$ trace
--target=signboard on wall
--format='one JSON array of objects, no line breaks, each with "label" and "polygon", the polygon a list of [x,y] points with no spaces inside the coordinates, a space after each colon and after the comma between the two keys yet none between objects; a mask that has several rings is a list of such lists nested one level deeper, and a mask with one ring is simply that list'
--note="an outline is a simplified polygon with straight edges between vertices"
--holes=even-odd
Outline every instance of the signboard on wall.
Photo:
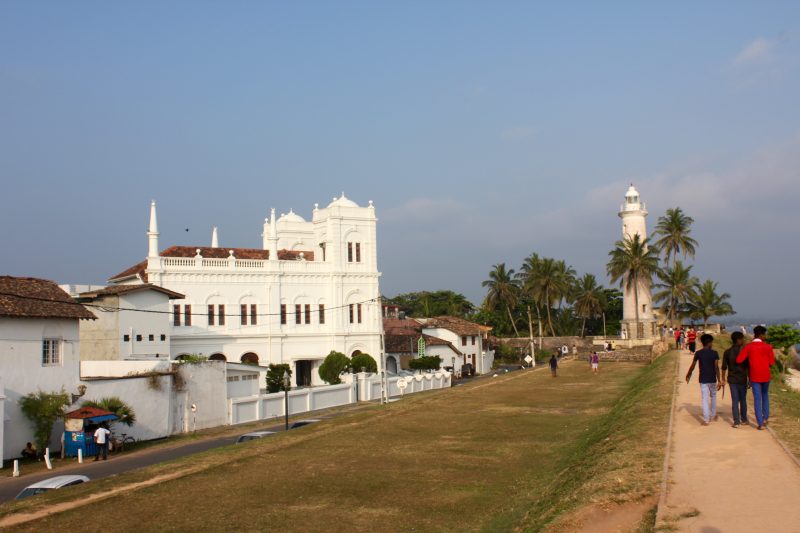
[{"label": "signboard on wall", "polygon": [[420,337],[418,340],[417,346],[418,350],[418,357],[424,357],[425,355],[425,347],[426,347],[424,338]]}]

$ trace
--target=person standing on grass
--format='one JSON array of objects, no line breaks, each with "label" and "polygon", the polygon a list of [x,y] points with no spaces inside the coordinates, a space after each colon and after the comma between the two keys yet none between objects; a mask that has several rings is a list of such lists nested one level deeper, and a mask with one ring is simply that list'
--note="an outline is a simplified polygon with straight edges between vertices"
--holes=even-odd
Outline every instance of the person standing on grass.
[{"label": "person standing on grass", "polygon": [[754,328],[754,341],[744,346],[736,358],[737,363],[749,362],[749,376],[753,394],[754,408],[759,431],[763,429],[768,423],[769,417],[769,386],[771,379],[771,366],[775,365],[774,351],[771,345],[764,341],[768,329],[760,325]]},{"label": "person standing on grass", "polygon": [[733,423],[732,428],[739,428],[741,424],[749,425],[747,413],[747,389],[749,386],[749,379],[748,374],[749,370],[747,361],[737,364],[736,359],[742,350],[744,343],[744,336],[741,332],[737,331],[731,334],[732,346],[724,352],[722,363],[722,381],[725,382],[727,372],[727,382],[730,387],[730,392],[732,404]]},{"label": "person standing on grass", "polygon": [[595,350],[592,354],[590,359],[591,363],[591,368],[593,373],[596,374],[598,373],[599,363],[599,356]]},{"label": "person standing on grass", "polygon": [[551,370],[551,374],[553,378],[557,377],[558,361],[555,353],[554,353],[549,361],[549,365]]},{"label": "person standing on grass", "polygon": [[693,327],[690,327],[686,337],[690,353],[694,354],[696,351],[696,347],[697,333]]},{"label": "person standing on grass", "polygon": [[712,419],[717,421],[718,417],[716,410],[716,392],[722,385],[719,366],[719,354],[713,350],[713,337],[709,334],[705,334],[701,336],[701,343],[703,348],[695,353],[689,370],[686,376],[686,382],[689,383],[696,364],[700,366],[699,379],[701,390],[701,396],[703,416],[703,425],[707,427]]},{"label": "person standing on grass", "polygon": [[102,453],[103,460],[107,460],[108,456],[108,439],[112,433],[108,429],[103,426],[99,426],[94,433],[94,439],[97,451],[94,461],[98,461]]}]

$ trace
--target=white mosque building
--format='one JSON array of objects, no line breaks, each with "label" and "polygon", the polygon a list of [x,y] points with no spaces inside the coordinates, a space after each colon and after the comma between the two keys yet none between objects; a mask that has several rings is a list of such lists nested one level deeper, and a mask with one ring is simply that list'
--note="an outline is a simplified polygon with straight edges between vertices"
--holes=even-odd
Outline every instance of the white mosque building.
[{"label": "white mosque building", "polygon": [[[627,289],[623,283],[623,319],[621,325],[621,335],[623,339],[653,339],[656,335],[656,321],[654,317],[650,283],[643,279],[639,284],[638,290],[639,320],[637,332],[636,325],[636,305],[637,297],[632,289]],[[641,201],[640,195],[632,183],[625,195],[625,199],[618,214],[622,221],[622,230],[623,238],[629,238],[637,234],[643,239],[647,238],[646,222],[647,212],[645,203]]]},{"label": "white mosque building", "polygon": [[184,299],[171,302],[170,356],[174,358],[187,354],[200,354],[213,359],[257,364],[288,363],[292,366],[295,384],[301,386],[321,384],[318,372],[319,365],[331,350],[347,354],[370,353],[380,365],[382,324],[376,240],[376,218],[373,204],[362,207],[343,195],[322,208],[315,204],[310,222],[292,211],[277,218],[273,209],[263,225],[263,248],[220,248],[217,228],[213,230],[211,246],[174,246],[160,250],[155,201],[151,203],[147,259],[109,279],[112,284],[150,283],[184,295]]}]

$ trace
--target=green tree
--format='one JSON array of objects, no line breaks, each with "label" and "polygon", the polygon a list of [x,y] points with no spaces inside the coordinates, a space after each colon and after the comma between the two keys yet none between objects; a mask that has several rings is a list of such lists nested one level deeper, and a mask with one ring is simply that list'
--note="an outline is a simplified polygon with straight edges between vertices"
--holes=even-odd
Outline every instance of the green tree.
[{"label": "green tree", "polygon": [[665,310],[667,319],[671,323],[683,313],[687,312],[687,306],[695,298],[699,280],[691,274],[692,266],[684,266],[683,261],[676,261],[673,266],[660,270],[656,273],[658,281],[654,286],[658,290],[654,295],[654,299],[658,302],[664,302],[663,309]]},{"label": "green tree", "polygon": [[398,306],[406,315],[416,317],[428,317],[444,315],[450,315],[465,318],[475,312],[475,307],[464,295],[450,290],[441,290],[437,291],[421,291],[401,294],[385,300],[385,303]]},{"label": "green tree", "polygon": [[775,348],[780,350],[779,358],[781,370],[784,377],[789,366],[794,362],[796,347],[800,342],[800,330],[789,324],[783,324],[768,327],[767,342]]},{"label": "green tree", "polygon": [[375,359],[370,355],[366,353],[360,353],[353,356],[350,362],[350,368],[355,372],[361,372],[363,368],[367,372],[377,372],[377,364]]},{"label": "green tree", "polygon": [[30,393],[20,398],[19,403],[22,413],[30,420],[34,427],[34,437],[38,446],[42,451],[49,446],[53,426],[57,420],[64,417],[66,407],[71,404],[71,396],[63,389],[59,392],[46,392],[40,391]]},{"label": "green tree", "polygon": [[582,319],[581,332],[581,337],[585,337],[586,323],[587,319],[596,318],[602,315],[605,304],[605,294],[603,288],[598,284],[595,276],[587,273],[581,278],[577,280],[575,287],[575,292],[574,311],[577,316]]},{"label": "green tree", "polygon": [[292,370],[290,364],[269,364],[266,375],[266,385],[268,393],[273,393],[291,389],[291,383],[287,389],[284,384],[284,373],[288,372],[290,379],[292,375]]},{"label": "green tree", "polygon": [[86,407],[92,407],[112,412],[118,417],[117,422],[127,425],[129,427],[135,423],[136,417],[134,409],[118,397],[114,396],[110,397],[104,397],[97,400],[85,400],[82,405]]},{"label": "green tree", "polygon": [[711,317],[718,316],[723,316],[735,314],[733,307],[729,302],[730,294],[726,293],[718,294],[718,283],[710,280],[705,280],[698,288],[694,296],[689,303],[689,314],[694,318],[702,318],[704,330],[708,327],[708,322]]},{"label": "green tree", "polygon": [[535,253],[525,261],[523,268],[526,274],[524,286],[532,298],[545,308],[546,314],[546,323],[552,335],[556,335],[553,323],[551,310],[556,304],[560,307],[563,300],[569,297],[574,278],[574,270],[564,262],[551,258],[539,258]]},{"label": "green tree", "polygon": [[659,259],[656,249],[648,246],[648,239],[642,239],[638,233],[631,236],[626,236],[624,240],[617,241],[613,250],[609,253],[610,259],[607,265],[607,273],[613,283],[619,282],[621,287],[633,291],[635,306],[635,338],[639,337],[640,312],[639,307],[639,290],[644,287],[649,289],[653,277],[659,270]]},{"label": "green tree", "polygon": [[506,269],[505,263],[500,263],[493,266],[492,270],[489,274],[489,279],[482,282],[482,286],[488,288],[487,296],[485,301],[488,306],[492,308],[504,307],[508,315],[516,337],[520,336],[510,309],[516,306],[519,293],[519,284],[514,275],[514,269]]},{"label": "green tree", "polygon": [[409,367],[413,370],[435,370],[439,369],[442,361],[441,357],[437,356],[425,356],[421,357],[414,358],[409,361]]},{"label": "green tree", "polygon": [[694,220],[683,212],[681,207],[667,209],[666,214],[659,218],[654,231],[654,235],[657,239],[653,244],[663,253],[667,263],[672,257],[672,264],[674,269],[676,260],[679,254],[683,256],[684,260],[688,257],[694,257],[698,242],[690,236],[691,226]]},{"label": "green tree", "polygon": [[340,374],[349,368],[351,364],[350,360],[345,354],[335,351],[331,351],[320,366],[319,371],[319,376],[326,382],[332,385],[341,384]]}]

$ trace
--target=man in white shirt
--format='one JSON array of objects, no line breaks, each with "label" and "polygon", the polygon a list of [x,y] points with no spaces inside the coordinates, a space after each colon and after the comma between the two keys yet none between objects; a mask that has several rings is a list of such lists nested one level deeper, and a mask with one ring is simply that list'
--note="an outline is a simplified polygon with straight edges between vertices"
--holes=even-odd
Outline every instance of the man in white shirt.
[{"label": "man in white shirt", "polygon": [[103,426],[99,426],[94,433],[94,439],[97,451],[94,461],[98,461],[102,452],[103,460],[107,460],[108,454],[108,439],[112,433],[108,429]]}]

